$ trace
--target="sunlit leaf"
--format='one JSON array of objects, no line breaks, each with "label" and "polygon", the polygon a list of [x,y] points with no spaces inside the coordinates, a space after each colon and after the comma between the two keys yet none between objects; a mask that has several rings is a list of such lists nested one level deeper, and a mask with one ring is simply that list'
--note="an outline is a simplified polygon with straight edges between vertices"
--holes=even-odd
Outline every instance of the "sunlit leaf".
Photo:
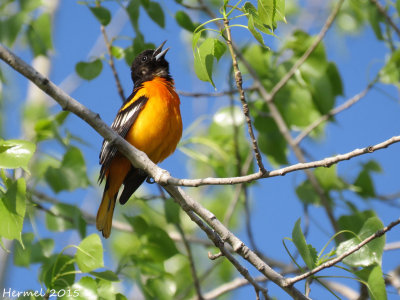
[{"label": "sunlit leaf", "polygon": [[314,268],[316,265],[317,258],[317,254],[316,250],[312,247],[312,245],[307,244],[303,233],[300,224],[301,220],[299,218],[296,222],[292,232],[292,240],[300,254],[307,266],[310,270]]},{"label": "sunlit leaf", "polygon": [[13,169],[18,168],[22,168],[26,170],[28,169],[28,164],[34,153],[37,146],[31,142],[22,140],[0,140],[0,168]]},{"label": "sunlit leaf", "polygon": [[110,11],[106,8],[101,6],[97,6],[95,7],[89,7],[91,11],[96,18],[100,23],[100,24],[104,26],[108,25],[111,20],[111,15]]},{"label": "sunlit leaf", "polygon": [[104,266],[103,257],[103,249],[102,244],[100,238],[97,234],[92,234],[87,237],[83,240],[81,242],[78,247],[75,255],[76,261],[80,270],[85,273],[95,270]]},{"label": "sunlit leaf", "polygon": [[91,80],[99,76],[102,70],[102,63],[100,59],[96,59],[96,60],[89,62],[81,62],[77,63],[75,69],[78,75],[82,78],[87,80]]}]

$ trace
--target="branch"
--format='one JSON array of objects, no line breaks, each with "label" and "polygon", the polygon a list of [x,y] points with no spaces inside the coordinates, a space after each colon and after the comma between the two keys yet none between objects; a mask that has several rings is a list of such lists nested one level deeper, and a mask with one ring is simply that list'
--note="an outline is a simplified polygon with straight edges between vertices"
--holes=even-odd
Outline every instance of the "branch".
[{"label": "branch", "polygon": [[102,25],[100,26],[102,34],[104,38],[105,43],[109,58],[108,63],[111,68],[117,87],[118,93],[120,96],[122,100],[122,102],[125,102],[126,99],[124,93],[118,74],[115,67],[114,62],[113,56],[111,50],[111,43],[109,42],[107,34],[104,26]]},{"label": "branch", "polygon": [[318,119],[316,120],[306,128],[293,140],[294,144],[297,145],[318,126],[325,121],[329,119],[333,116],[347,109],[356,103],[364,97],[377,81],[377,77],[375,80],[369,83],[365,89],[348,100],[341,105],[331,110],[326,114],[322,116]]},{"label": "branch", "polygon": [[239,91],[240,98],[242,105],[243,111],[247,125],[249,134],[252,142],[253,150],[259,169],[261,173],[266,173],[262,160],[261,154],[258,145],[257,140],[255,137],[250,116],[249,108],[246,100],[244,91],[242,87],[242,83],[243,81],[241,72],[240,72],[236,55],[232,45],[232,40],[231,31],[229,25],[229,19],[224,19],[224,26],[226,33],[226,40],[232,59],[233,68],[235,81],[236,81],[237,90]]},{"label": "branch", "polygon": [[396,32],[399,37],[400,37],[400,28],[398,27],[397,26],[388,14],[385,8],[376,0],[370,0],[371,3],[375,5],[380,13],[386,20],[389,24]]},{"label": "branch", "polygon": [[[187,97],[195,97],[193,98],[202,97],[220,97],[228,95],[233,95],[238,93],[238,91],[236,90],[230,90],[219,92],[204,93],[200,92],[192,92],[182,91],[178,90],[177,93],[182,96]],[[243,88],[244,91],[252,91],[256,90],[256,87],[253,86],[248,88]]]},{"label": "branch", "polygon": [[[0,43],[0,58],[17,71],[33,82],[56,101],[65,110],[72,112],[86,122],[97,132],[111,144],[115,145],[118,149],[134,166],[143,170],[159,183],[170,177],[169,173],[156,165],[141,151],[135,148],[115,132],[101,120],[99,115],[93,112],[68,95],[47,78],[43,76],[2,45]],[[285,279],[264,262],[239,239],[222,224],[211,212],[207,210],[199,203],[195,201],[180,188],[175,186],[167,185],[164,188],[182,208],[186,213],[208,236],[215,243],[220,245],[220,249],[224,254],[241,274],[252,283],[256,290],[263,291],[262,287],[257,288],[257,284],[244,267],[240,265],[228,250],[224,246],[222,241],[227,242],[232,246],[233,250],[249,262],[260,272],[283,289],[283,290],[296,299],[308,299],[302,293],[292,286],[288,286]],[[199,216],[210,226],[205,225]]]},{"label": "branch", "polygon": [[162,182],[166,184],[195,187],[205,185],[229,185],[250,182],[263,178],[282,176],[296,171],[320,167],[329,167],[332,165],[342,161],[348,160],[355,157],[374,152],[375,151],[386,148],[391,145],[400,142],[400,134],[399,136],[395,136],[378,144],[354,150],[350,152],[329,157],[324,159],[311,162],[294,164],[290,166],[268,172],[265,174],[258,172],[244,176],[220,178],[210,178],[212,177],[195,179],[179,179],[171,177]]},{"label": "branch", "polygon": [[315,274],[323,269],[331,267],[336,264],[340,262],[345,258],[362,248],[365,245],[371,241],[384,235],[388,231],[400,223],[400,217],[398,220],[394,221],[387,226],[371,235],[356,246],[350,249],[341,255],[336,258],[326,262],[317,267],[310,271],[298,276],[292,278],[288,278],[287,281],[288,284],[291,285],[310,276]]}]

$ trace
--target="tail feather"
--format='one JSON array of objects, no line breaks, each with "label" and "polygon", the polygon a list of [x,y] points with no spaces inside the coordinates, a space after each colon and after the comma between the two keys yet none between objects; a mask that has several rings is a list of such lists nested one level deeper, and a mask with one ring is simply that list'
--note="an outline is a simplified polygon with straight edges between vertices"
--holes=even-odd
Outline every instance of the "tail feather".
[{"label": "tail feather", "polygon": [[102,231],[102,233],[103,237],[107,238],[110,236],[111,232],[113,214],[115,205],[116,199],[117,194],[112,197],[110,197],[109,192],[106,188],[107,188],[107,185],[104,191],[101,203],[97,213],[96,220],[96,226],[97,230]]},{"label": "tail feather", "polygon": [[147,173],[140,169],[139,169],[132,167],[128,174],[125,178],[123,184],[124,184],[124,188],[119,199],[120,204],[122,205],[126,203],[134,192],[136,191],[148,176]]}]

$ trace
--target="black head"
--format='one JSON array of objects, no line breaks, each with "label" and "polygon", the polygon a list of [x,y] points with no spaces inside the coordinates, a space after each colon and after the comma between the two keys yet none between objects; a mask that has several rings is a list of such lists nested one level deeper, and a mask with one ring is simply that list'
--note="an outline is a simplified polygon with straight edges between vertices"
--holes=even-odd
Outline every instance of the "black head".
[{"label": "black head", "polygon": [[131,76],[135,86],[137,86],[146,81],[150,81],[156,77],[162,77],[167,79],[171,78],[169,74],[169,64],[165,59],[165,55],[169,49],[169,48],[162,51],[162,48],[166,42],[165,40],[157,49],[153,50],[146,50],[140,53],[135,59],[132,64],[131,69]]}]

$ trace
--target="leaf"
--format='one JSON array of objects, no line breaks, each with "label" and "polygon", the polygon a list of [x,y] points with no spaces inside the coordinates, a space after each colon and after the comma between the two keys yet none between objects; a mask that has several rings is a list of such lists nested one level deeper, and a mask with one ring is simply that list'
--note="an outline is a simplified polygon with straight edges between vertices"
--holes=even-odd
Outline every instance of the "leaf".
[{"label": "leaf", "polygon": [[386,287],[383,273],[380,265],[374,265],[376,266],[371,266],[355,272],[358,277],[365,282],[368,288],[368,292],[372,300],[386,300],[387,298]]},{"label": "leaf", "polygon": [[100,298],[97,291],[97,284],[95,280],[91,277],[85,276],[86,277],[82,277],[79,281],[74,283],[71,289],[71,292],[75,292],[77,294],[72,294],[71,300],[73,299],[77,300],[98,299]]},{"label": "leaf", "polygon": [[304,180],[296,189],[296,193],[299,198],[303,203],[308,204],[320,205],[321,204],[321,200],[319,196],[316,192],[314,188],[312,186],[309,180]]},{"label": "leaf", "polygon": [[101,6],[97,6],[95,7],[89,7],[89,8],[93,14],[100,23],[101,25],[106,26],[110,23],[111,19],[111,15],[110,11],[106,8]]},{"label": "leaf", "polygon": [[285,1],[283,0],[258,0],[258,14],[260,17],[261,22],[265,24],[271,28],[272,29],[276,27],[277,20],[278,21],[284,21],[286,24],[286,20],[284,15],[285,13]]},{"label": "leaf", "polygon": [[97,59],[91,62],[82,62],[82,61],[76,64],[75,69],[78,75],[82,78],[86,80],[91,80],[99,76],[102,70],[102,61],[99,59]]},{"label": "leaf", "polygon": [[151,299],[167,300],[171,300],[174,299],[174,292],[176,291],[177,287],[175,282],[172,277],[173,276],[167,276],[169,277],[164,276],[163,278],[151,278],[147,280],[145,285],[145,289],[149,294]]},{"label": "leaf", "polygon": [[22,167],[24,170],[28,170],[28,164],[34,153],[36,149],[36,145],[31,142],[22,140],[0,140],[0,168],[13,169]]},{"label": "leaf", "polygon": [[288,163],[286,155],[288,151],[286,142],[273,119],[265,117],[260,116],[256,116],[255,119],[254,125],[259,132],[258,141],[259,147],[262,152],[266,155],[272,165],[276,166],[283,165]]},{"label": "leaf", "polygon": [[22,231],[26,208],[26,184],[24,178],[21,178],[15,181],[7,180],[7,189],[5,193],[0,191],[0,236],[10,240],[14,239],[18,240],[23,247],[22,240],[21,231]]},{"label": "leaf", "polygon": [[177,249],[174,242],[164,230],[156,226],[149,226],[145,234],[142,235],[143,244],[141,249],[142,255],[148,258],[152,258],[152,261],[159,262],[165,261],[167,259],[178,253]]},{"label": "leaf", "polygon": [[296,222],[292,232],[292,240],[300,254],[307,266],[310,270],[314,268],[315,268],[317,260],[317,255],[316,251],[312,246],[312,245],[307,244],[300,225],[301,219],[299,218]]},{"label": "leaf", "polygon": [[380,71],[379,73],[380,77],[380,81],[386,84],[393,84],[397,86],[398,87],[400,87],[400,49],[396,49],[391,56],[387,61],[385,65]]},{"label": "leaf", "polygon": [[255,29],[254,23],[253,16],[250,15],[248,19],[248,28],[249,30],[256,39],[261,45],[265,45],[262,35]]},{"label": "leaf", "polygon": [[149,227],[149,226],[144,218],[140,216],[131,217],[126,215],[124,215],[124,216],[132,227],[136,234],[140,236],[146,233]]},{"label": "leaf", "polygon": [[75,280],[75,273],[74,259],[67,255],[61,254],[51,256],[42,266],[42,269],[40,277],[48,289],[53,289],[57,291],[72,286]]},{"label": "leaf", "polygon": [[342,179],[337,175],[337,165],[333,165],[327,168],[317,168],[314,173],[318,181],[321,185],[321,186],[325,191],[336,190],[343,190],[346,186]]},{"label": "leaf", "polygon": [[52,27],[50,13],[43,13],[36,19],[32,21],[29,25],[27,29],[27,36],[29,44],[33,53],[35,57],[41,55],[47,55],[48,50],[52,49],[52,45],[51,30]]},{"label": "leaf", "polygon": [[116,59],[120,59],[124,58],[125,54],[125,50],[123,48],[115,46],[111,46],[111,53]]},{"label": "leaf", "polygon": [[48,182],[53,191],[57,193],[61,191],[66,190],[72,191],[78,188],[86,188],[89,184],[89,180],[86,173],[86,165],[83,156],[81,152],[78,148],[74,147],[70,147],[65,154],[59,168],[56,168],[51,166],[46,170],[45,177],[46,181]]},{"label": "leaf", "polygon": [[166,27],[165,26],[165,18],[164,13],[159,3],[153,1],[149,1],[148,5],[144,5],[145,10],[151,19],[162,28]]},{"label": "leaf", "polygon": [[[373,240],[354,253],[350,255],[343,260],[344,263],[352,267],[367,267],[376,264],[381,265],[384,246],[385,244],[385,236],[381,237]],[[347,240],[339,244],[337,251],[338,256],[351,249],[356,246],[365,239],[384,227],[381,221],[376,217],[370,217],[364,224],[361,229],[357,234],[357,237]]]},{"label": "leaf", "polygon": [[196,28],[196,27],[187,13],[181,10],[179,11],[177,11],[175,15],[175,18],[179,26],[185,29],[190,32],[193,32]]},{"label": "leaf", "polygon": [[88,273],[96,277],[104,280],[116,282],[120,281],[117,275],[113,272],[109,270],[105,270],[107,271],[98,272],[94,272],[94,271]]},{"label": "leaf", "polygon": [[364,164],[363,163],[363,167],[361,171],[357,177],[353,185],[358,188],[357,193],[363,198],[375,197],[376,196],[374,184],[370,174],[372,172],[382,172],[380,165],[376,162],[372,160],[371,160]]},{"label": "leaf", "polygon": [[46,214],[46,225],[49,230],[54,231],[64,231],[70,229],[77,229],[81,236],[85,236],[86,232],[86,223],[82,216],[80,210],[75,206],[63,203],[58,203],[51,208],[51,212],[55,215],[50,214]]},{"label": "leaf", "polygon": [[14,265],[22,267],[29,267],[31,263],[32,242],[34,239],[34,234],[32,233],[25,233],[23,234],[22,235],[22,239],[24,247],[23,248],[21,244],[17,243],[14,246],[13,256],[14,260]]},{"label": "leaf", "polygon": [[217,39],[212,38],[208,38],[198,47],[194,48],[194,66],[196,74],[200,80],[210,82],[215,88],[215,85],[212,79],[212,73],[213,69],[214,59],[215,58],[219,60],[226,50],[226,45]]},{"label": "leaf", "polygon": [[140,2],[136,0],[131,0],[127,6],[126,5],[126,10],[133,27],[136,31],[138,28],[138,23],[140,11],[139,9],[140,7]]},{"label": "leaf", "polygon": [[382,41],[383,39],[383,35],[380,26],[380,22],[384,21],[383,17],[381,15],[377,9],[376,5],[372,3],[368,3],[366,6],[367,11],[368,15],[368,19],[377,39]]},{"label": "leaf", "polygon": [[176,224],[180,224],[180,207],[173,199],[169,198],[164,201],[164,206],[165,216],[168,223]]},{"label": "leaf", "polygon": [[47,260],[51,255],[54,248],[54,240],[49,238],[45,238],[47,239],[42,239],[37,241],[37,242],[32,245],[31,254],[31,263],[43,262]]},{"label": "leaf", "polygon": [[[348,230],[354,233],[358,233],[361,229],[364,224],[369,218],[374,217],[376,216],[375,212],[371,210],[365,210],[367,211],[360,212],[358,211],[350,215],[342,215],[338,220],[338,224],[340,231]],[[354,237],[354,235],[346,232],[341,235],[346,239],[350,239]]]},{"label": "leaf", "polygon": [[85,273],[86,273],[104,266],[103,257],[103,249],[102,244],[100,238],[97,234],[92,234],[81,241],[78,247],[75,255],[76,261],[80,270]]}]

